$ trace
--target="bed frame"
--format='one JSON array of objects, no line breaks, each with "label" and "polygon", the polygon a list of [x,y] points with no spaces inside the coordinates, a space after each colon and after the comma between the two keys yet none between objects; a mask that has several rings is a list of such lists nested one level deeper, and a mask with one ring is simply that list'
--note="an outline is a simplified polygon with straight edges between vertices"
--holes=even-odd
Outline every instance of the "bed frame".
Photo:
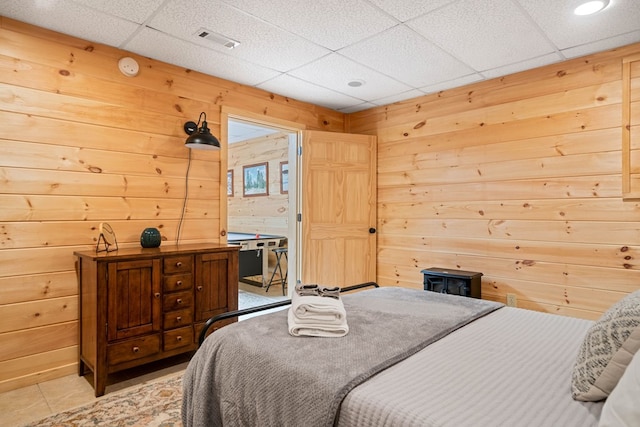
[{"label": "bed frame", "polygon": [[[199,335],[198,343],[198,347],[202,345],[207,335],[207,331],[217,322],[231,318],[263,311],[275,308],[286,306],[291,304],[291,299],[280,301],[274,303],[266,304],[249,308],[231,311],[214,316],[207,320]],[[341,287],[341,292],[347,292],[370,287],[379,288],[378,284],[374,282],[367,282],[342,288]]]},{"label": "bed frame", "polygon": [[[399,287],[385,287],[370,282],[342,288],[341,292],[374,287],[343,298],[350,321],[350,333],[343,339],[303,339],[290,336],[285,327],[287,316],[284,310],[263,314],[265,310],[291,305],[290,300],[225,313],[208,320],[199,340],[200,348],[189,364],[184,376],[183,421],[185,427],[209,426],[224,420],[242,420],[247,425],[256,425],[256,419],[272,425],[315,425],[343,427],[406,425],[478,426],[515,425],[594,427],[598,425],[603,402],[580,402],[571,397],[571,378],[577,353],[593,321],[504,306],[500,303]],[[265,315],[222,328],[205,341],[206,330],[219,321],[258,312]]]}]

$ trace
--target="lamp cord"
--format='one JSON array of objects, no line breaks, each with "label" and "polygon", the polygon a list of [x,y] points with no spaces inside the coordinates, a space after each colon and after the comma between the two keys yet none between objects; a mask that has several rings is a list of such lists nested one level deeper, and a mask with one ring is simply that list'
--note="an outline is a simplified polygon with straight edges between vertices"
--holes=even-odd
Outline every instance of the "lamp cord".
[{"label": "lamp cord", "polygon": [[186,205],[188,197],[188,182],[189,174],[191,163],[191,149],[189,148],[187,169],[185,177],[185,193],[184,197],[182,210],[180,218],[176,235],[176,245],[178,245],[180,237],[182,225],[186,209]]}]

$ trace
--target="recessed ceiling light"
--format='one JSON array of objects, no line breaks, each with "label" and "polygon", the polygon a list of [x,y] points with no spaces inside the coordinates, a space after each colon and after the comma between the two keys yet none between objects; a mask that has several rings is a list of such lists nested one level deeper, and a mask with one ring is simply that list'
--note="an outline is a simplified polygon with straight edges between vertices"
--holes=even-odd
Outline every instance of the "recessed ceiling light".
[{"label": "recessed ceiling light", "polygon": [[359,87],[365,84],[366,83],[362,80],[355,79],[357,80],[352,80],[347,83],[349,87]]},{"label": "recessed ceiling light", "polygon": [[589,1],[580,5],[574,10],[574,14],[581,16],[594,14],[604,9],[609,4],[609,0],[597,0],[593,1]]}]

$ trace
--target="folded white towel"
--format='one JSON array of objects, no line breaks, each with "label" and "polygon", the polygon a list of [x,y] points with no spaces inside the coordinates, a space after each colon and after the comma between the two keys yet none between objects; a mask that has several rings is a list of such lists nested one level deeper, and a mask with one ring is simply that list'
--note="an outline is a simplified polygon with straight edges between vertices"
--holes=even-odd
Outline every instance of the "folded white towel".
[{"label": "folded white towel", "polygon": [[288,311],[288,321],[289,333],[294,336],[340,337],[346,335],[349,330],[346,320],[346,312],[341,299],[337,298],[317,296],[315,295],[300,295],[295,291],[292,296],[291,305]]},{"label": "folded white towel", "polygon": [[313,323],[311,322],[299,323],[297,318],[294,313],[292,308],[289,308],[288,313],[288,327],[289,333],[293,336],[331,337],[341,337],[347,335],[349,328],[346,322],[346,320],[339,324],[330,324],[323,322]]},{"label": "folded white towel", "polygon": [[318,323],[340,325],[346,321],[346,314],[342,300],[328,297],[314,296],[301,296],[294,292],[292,297],[291,309],[296,317],[297,323]]}]

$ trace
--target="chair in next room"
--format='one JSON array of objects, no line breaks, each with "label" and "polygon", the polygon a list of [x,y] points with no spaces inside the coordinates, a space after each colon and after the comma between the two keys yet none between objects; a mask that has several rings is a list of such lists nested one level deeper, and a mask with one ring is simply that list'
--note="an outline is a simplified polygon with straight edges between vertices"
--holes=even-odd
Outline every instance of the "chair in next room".
[{"label": "chair in next room", "polygon": [[[287,282],[288,270],[285,270],[283,275],[282,262],[282,257],[286,261],[288,261],[288,247],[279,247],[272,249],[276,257],[276,263],[274,269],[267,286],[265,292],[268,292],[270,286],[275,283],[278,283],[282,285],[282,292],[283,296],[286,295],[286,288]],[[275,275],[277,270],[280,278],[274,280]]]}]

